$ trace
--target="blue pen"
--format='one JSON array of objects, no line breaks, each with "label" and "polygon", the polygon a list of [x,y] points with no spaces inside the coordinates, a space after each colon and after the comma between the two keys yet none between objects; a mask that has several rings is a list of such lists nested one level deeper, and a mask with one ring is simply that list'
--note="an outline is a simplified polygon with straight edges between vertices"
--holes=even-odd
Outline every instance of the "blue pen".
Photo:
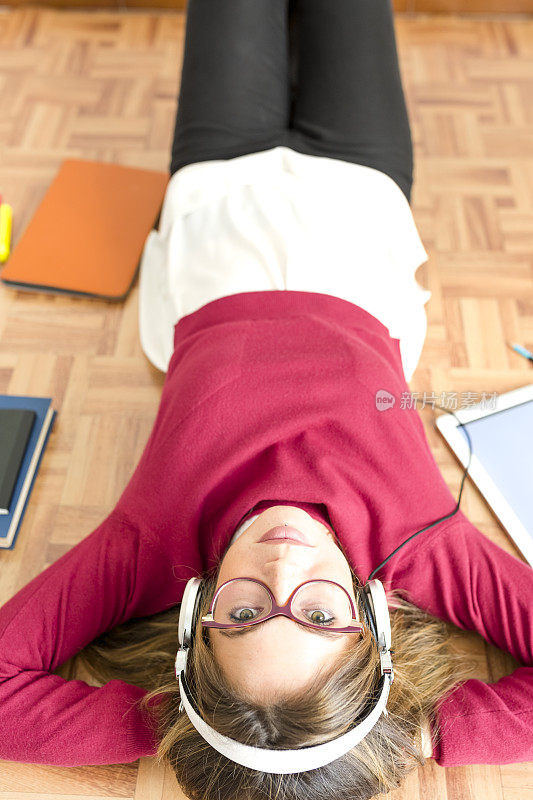
[{"label": "blue pen", "polygon": [[509,346],[513,349],[519,354],[523,356],[529,360],[533,362],[533,353],[532,353],[524,347],[520,345],[516,344],[511,344],[508,342]]}]

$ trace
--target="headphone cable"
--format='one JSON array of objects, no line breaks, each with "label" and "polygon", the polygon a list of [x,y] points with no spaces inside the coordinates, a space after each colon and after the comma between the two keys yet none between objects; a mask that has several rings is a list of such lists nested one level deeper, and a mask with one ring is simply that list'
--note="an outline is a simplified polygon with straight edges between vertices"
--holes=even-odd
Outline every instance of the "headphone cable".
[{"label": "headphone cable", "polygon": [[377,571],[381,569],[398,551],[419,534],[454,515],[459,509],[460,502],[467,473],[470,466],[473,451],[472,444],[469,433],[464,423],[460,422],[454,411],[445,408],[439,405],[435,405],[435,407],[452,414],[456,419],[459,427],[463,428],[469,444],[469,455],[468,462],[463,474],[456,506],[454,510],[448,514],[438,519],[411,535],[388,555],[369,575],[368,580],[372,579]]}]

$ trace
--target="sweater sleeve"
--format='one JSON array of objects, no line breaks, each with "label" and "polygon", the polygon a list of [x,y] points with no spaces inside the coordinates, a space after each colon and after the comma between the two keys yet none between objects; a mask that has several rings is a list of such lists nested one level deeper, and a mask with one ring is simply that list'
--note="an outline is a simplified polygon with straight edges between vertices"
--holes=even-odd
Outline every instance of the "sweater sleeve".
[{"label": "sweater sleeve", "polygon": [[470,679],[449,693],[438,707],[435,716],[439,731],[433,757],[441,766],[455,766],[471,764],[506,764],[533,760],[533,569],[526,563],[505,551],[486,537],[459,511],[453,519],[426,541],[411,549],[394,574],[394,584],[408,591],[408,599],[434,616],[448,620],[463,629],[475,630],[489,643],[511,654],[521,664],[513,672],[494,683],[486,683],[478,679]]},{"label": "sweater sleeve", "polygon": [[146,616],[162,609],[168,599],[164,597],[162,576],[169,567],[164,562],[164,553],[147,534],[143,534],[113,511],[93,532],[32,580],[0,608],[0,759],[60,766],[94,765],[131,762],[155,752],[156,742],[150,723],[134,705],[147,691],[120,680],[112,680],[101,687],[93,687],[80,680],[69,681],[51,673],[100,634],[132,617]]}]

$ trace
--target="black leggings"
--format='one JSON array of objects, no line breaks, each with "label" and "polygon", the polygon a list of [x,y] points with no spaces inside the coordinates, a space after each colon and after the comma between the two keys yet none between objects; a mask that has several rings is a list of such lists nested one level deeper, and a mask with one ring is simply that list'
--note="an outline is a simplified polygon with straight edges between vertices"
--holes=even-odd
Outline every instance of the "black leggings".
[{"label": "black leggings", "polygon": [[393,178],[410,202],[413,173],[412,139],[397,57],[392,0],[188,0],[184,54],[170,169],[171,175],[185,165],[208,160],[227,159],[284,145],[304,154],[332,157],[378,169]]}]

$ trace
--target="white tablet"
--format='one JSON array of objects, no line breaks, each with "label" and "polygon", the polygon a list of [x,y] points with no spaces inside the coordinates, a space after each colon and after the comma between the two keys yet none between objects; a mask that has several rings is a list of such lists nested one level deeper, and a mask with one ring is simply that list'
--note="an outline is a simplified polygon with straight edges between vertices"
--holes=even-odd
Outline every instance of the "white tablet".
[{"label": "white tablet", "polygon": [[469,443],[464,431],[458,423],[464,423],[472,443],[472,457],[468,474],[513,540],[519,550],[528,563],[533,567],[533,384],[525,386],[496,396],[490,408],[479,403],[465,408],[453,409],[455,416],[442,411],[435,421],[435,425],[465,468],[469,457]]}]

